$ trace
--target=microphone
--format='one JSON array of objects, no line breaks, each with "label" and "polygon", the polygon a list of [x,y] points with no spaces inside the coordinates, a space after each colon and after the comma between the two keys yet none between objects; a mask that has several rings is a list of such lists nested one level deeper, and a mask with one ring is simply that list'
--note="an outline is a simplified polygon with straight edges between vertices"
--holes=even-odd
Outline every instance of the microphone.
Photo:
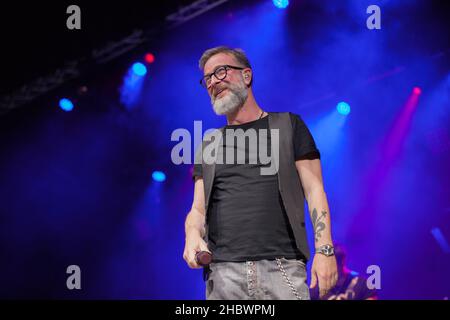
[{"label": "microphone", "polygon": [[195,257],[196,263],[202,266],[206,266],[210,264],[212,260],[212,256],[209,252],[205,251],[200,251],[196,253]]}]

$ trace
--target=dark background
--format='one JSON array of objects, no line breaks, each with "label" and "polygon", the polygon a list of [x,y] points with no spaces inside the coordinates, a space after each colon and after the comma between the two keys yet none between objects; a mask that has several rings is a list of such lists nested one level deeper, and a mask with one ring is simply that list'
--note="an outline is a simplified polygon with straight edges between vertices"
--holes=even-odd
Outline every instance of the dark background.
[{"label": "dark background", "polygon": [[[177,27],[171,28],[164,17],[194,1],[124,2],[93,1],[1,4],[0,27],[2,43],[0,101],[5,101],[40,77],[47,77],[71,61],[79,61],[79,75],[11,109],[2,108],[0,115],[0,298],[135,299],[204,299],[204,287],[199,270],[190,270],[182,259],[185,217],[190,208],[193,190],[189,165],[173,165],[170,156],[175,143],[169,138],[174,129],[185,128],[193,135],[194,120],[203,120],[203,129],[222,126],[225,120],[214,115],[207,95],[197,83],[201,75],[196,63],[204,49],[223,44],[245,49],[252,63],[255,76],[254,89],[257,100],[267,111],[289,111],[300,114],[310,128],[321,151],[325,186],[329,199],[335,240],[347,246],[349,267],[363,274],[369,265],[378,264],[382,271],[381,299],[442,299],[450,294],[449,255],[432,234],[438,228],[448,243],[450,238],[449,165],[450,159],[448,1],[292,1],[286,10],[276,9],[270,1],[228,1]],[[93,59],[92,52],[124,38],[138,28],[149,40],[103,65]],[[124,86],[128,69],[148,51],[156,55],[140,88]],[[72,264],[80,265],[82,272],[82,291],[66,289],[66,267]],[[66,7],[71,4],[80,5],[82,14],[82,30],[66,29]],[[378,4],[382,12],[382,30],[366,29],[366,9],[369,4]],[[338,101],[347,101],[353,110],[345,119],[335,112]],[[71,98],[75,105],[73,112],[65,112],[57,106],[61,97]],[[152,180],[153,170],[165,171],[167,178],[162,184]],[[422,92],[417,103],[411,105],[411,91],[418,85]],[[124,90],[129,90],[138,97],[132,104],[122,100]],[[79,94],[83,85],[88,92]]]}]

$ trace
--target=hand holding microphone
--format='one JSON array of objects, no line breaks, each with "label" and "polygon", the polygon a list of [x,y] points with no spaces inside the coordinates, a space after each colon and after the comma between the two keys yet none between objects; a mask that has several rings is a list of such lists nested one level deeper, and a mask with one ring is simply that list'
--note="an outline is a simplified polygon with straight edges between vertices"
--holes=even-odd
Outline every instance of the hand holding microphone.
[{"label": "hand holding microphone", "polygon": [[202,266],[206,266],[210,264],[212,260],[212,254],[207,251],[200,251],[196,253],[195,258],[196,261],[198,265]]}]

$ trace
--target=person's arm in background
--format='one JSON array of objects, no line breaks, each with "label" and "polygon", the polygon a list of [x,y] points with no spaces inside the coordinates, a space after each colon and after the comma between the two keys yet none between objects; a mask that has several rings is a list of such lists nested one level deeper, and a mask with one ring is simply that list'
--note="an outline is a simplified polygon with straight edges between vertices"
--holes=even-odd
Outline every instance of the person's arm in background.
[{"label": "person's arm in background", "polygon": [[186,218],[185,225],[185,246],[183,256],[184,259],[191,268],[201,268],[202,266],[198,265],[195,259],[195,254],[200,251],[206,251],[210,252],[207,247],[207,245],[203,239],[205,232],[204,223],[205,225],[205,206],[204,187],[203,178],[197,176],[195,179],[194,195],[192,207]]},{"label": "person's arm in background", "polygon": [[[303,188],[310,212],[311,219],[313,226],[315,242],[315,249],[326,244],[333,245],[331,233],[330,213],[327,198],[324,189],[322,176],[320,159],[305,159],[295,161],[296,166]],[[328,257],[320,253],[314,255],[311,271],[311,283],[310,287],[314,288],[318,281],[319,289],[319,294],[321,298],[331,289],[335,286],[338,277],[336,260],[334,256]]]}]

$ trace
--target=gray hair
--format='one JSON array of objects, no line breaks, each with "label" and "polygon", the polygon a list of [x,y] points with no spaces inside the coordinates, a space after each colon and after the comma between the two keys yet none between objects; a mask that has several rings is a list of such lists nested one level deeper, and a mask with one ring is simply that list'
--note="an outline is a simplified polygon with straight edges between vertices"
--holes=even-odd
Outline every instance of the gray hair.
[{"label": "gray hair", "polygon": [[[251,65],[245,53],[242,49],[238,48],[233,48],[235,49],[225,46],[219,46],[217,47],[211,48],[205,51],[202,55],[199,61],[199,68],[203,71],[206,63],[211,57],[217,54],[222,53],[229,54],[233,56],[240,65],[246,68],[251,68]],[[250,84],[250,86],[253,81],[253,75]]]},{"label": "gray hair", "polygon": [[237,48],[233,49],[225,46],[219,46],[217,47],[211,48],[205,51],[202,55],[199,61],[199,67],[202,71],[203,70],[206,63],[211,57],[215,55],[220,53],[224,53],[229,54],[234,56],[238,63],[247,68],[251,68],[250,62],[249,61],[245,53],[242,49]]}]

